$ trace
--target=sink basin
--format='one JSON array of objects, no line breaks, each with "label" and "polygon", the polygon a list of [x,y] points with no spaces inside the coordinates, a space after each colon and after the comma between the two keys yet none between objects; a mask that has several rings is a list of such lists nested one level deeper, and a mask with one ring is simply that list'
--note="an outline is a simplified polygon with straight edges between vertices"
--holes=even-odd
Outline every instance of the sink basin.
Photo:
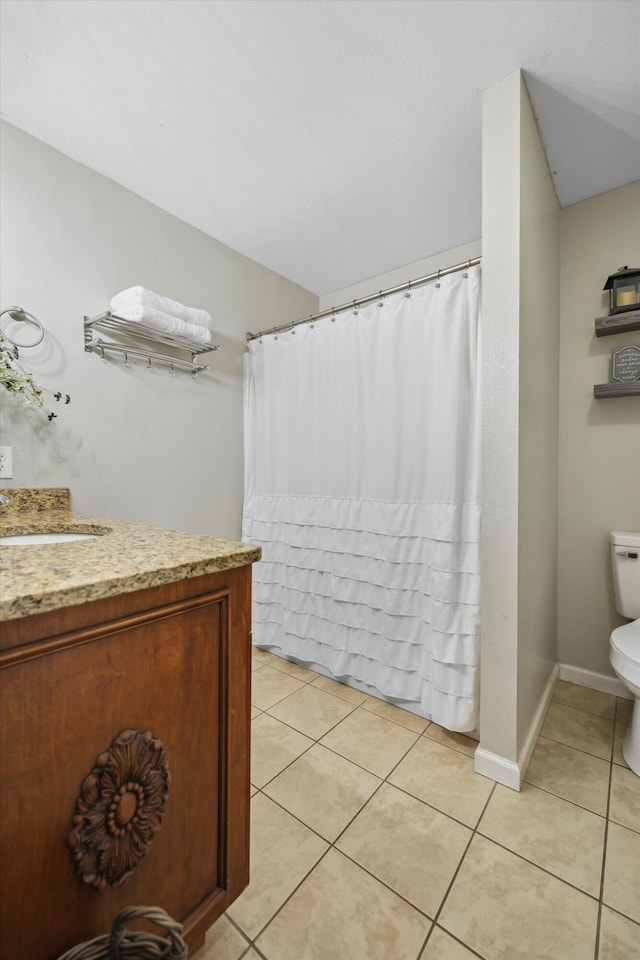
[{"label": "sink basin", "polygon": [[4,545],[8,546],[11,545],[18,546],[52,544],[91,539],[96,539],[100,534],[63,532],[61,533],[35,533],[18,535],[0,536],[0,546]]}]

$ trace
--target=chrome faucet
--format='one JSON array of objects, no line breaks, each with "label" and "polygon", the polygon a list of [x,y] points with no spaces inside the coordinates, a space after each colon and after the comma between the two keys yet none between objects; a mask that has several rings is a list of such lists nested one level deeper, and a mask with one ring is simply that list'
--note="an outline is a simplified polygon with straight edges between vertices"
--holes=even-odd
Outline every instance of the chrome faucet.
[{"label": "chrome faucet", "polygon": [[0,493],[0,506],[4,506],[9,504],[11,502],[9,497],[2,493]]}]

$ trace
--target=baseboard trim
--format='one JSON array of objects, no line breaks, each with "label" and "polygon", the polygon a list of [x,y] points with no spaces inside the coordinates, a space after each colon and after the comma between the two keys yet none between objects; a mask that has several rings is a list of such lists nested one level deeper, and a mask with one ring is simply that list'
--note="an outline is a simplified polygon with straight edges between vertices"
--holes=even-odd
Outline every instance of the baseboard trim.
[{"label": "baseboard trim", "polygon": [[559,666],[557,663],[552,670],[539,703],[517,763],[499,755],[490,752],[479,746],[474,755],[475,767],[476,772],[516,791],[520,790],[549,706],[551,702],[556,681],[559,674]]},{"label": "baseboard trim", "polygon": [[598,691],[626,699],[633,699],[630,692],[618,678],[566,664],[560,662],[559,666],[558,679],[569,682]]},{"label": "baseboard trim", "polygon": [[560,665],[556,663],[550,675],[532,722],[526,739],[518,759],[518,767],[520,772],[521,782],[525,778],[528,767],[552,699],[555,686],[559,675]]},{"label": "baseboard trim", "polygon": [[474,756],[474,764],[475,772],[519,792],[521,781],[518,764],[492,752],[486,750],[479,746],[476,750]]}]

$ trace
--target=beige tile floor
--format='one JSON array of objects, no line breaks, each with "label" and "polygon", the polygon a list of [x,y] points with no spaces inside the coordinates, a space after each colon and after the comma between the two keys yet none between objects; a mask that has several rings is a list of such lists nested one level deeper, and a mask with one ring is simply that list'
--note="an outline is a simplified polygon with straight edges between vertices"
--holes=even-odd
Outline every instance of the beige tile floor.
[{"label": "beige tile floor", "polygon": [[194,960],[493,960],[640,960],[640,779],[625,767],[620,743],[630,717],[630,702],[559,681],[520,794],[473,773],[473,741],[259,650],[254,650],[253,698],[251,885],[211,930]]}]

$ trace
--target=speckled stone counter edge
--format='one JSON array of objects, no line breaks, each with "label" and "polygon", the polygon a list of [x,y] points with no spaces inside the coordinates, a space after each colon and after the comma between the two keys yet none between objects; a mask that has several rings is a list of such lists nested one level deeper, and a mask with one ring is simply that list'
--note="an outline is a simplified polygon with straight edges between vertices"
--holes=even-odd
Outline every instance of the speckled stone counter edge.
[{"label": "speckled stone counter edge", "polygon": [[0,493],[4,494],[10,498],[10,503],[0,508],[0,520],[24,513],[36,513],[53,511],[70,510],[70,490],[66,488],[21,488],[11,489],[0,489]]},{"label": "speckled stone counter edge", "polygon": [[96,539],[56,544],[0,547],[0,621],[57,609],[249,564],[260,560],[261,548],[251,545],[163,529],[137,523],[71,513],[69,509],[69,491],[61,487],[42,490],[4,490],[12,504],[0,508],[0,535],[45,532],[86,532],[99,534]]}]

